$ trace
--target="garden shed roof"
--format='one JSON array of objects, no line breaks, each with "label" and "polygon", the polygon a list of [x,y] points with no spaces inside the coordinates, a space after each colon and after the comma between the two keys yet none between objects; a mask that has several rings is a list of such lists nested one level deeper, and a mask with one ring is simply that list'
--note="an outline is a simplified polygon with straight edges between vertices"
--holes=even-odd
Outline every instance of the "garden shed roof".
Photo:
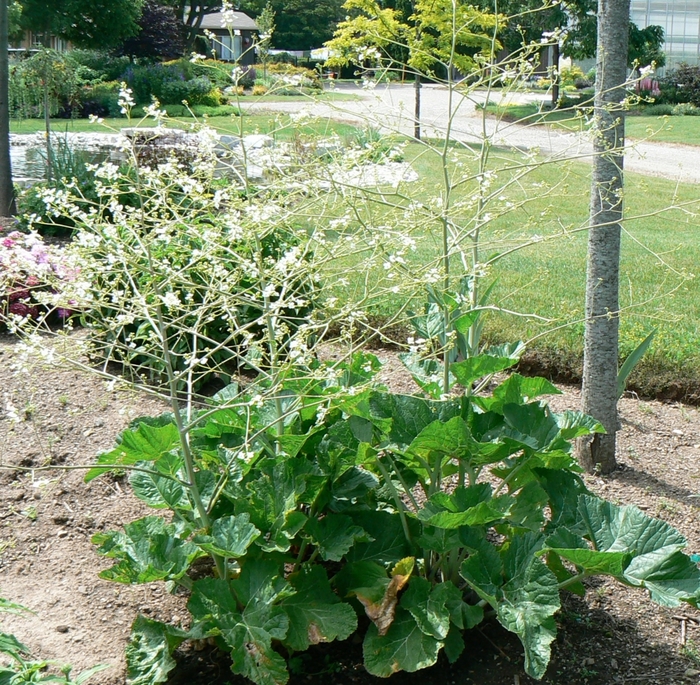
[{"label": "garden shed roof", "polygon": [[229,26],[222,26],[223,13],[220,11],[205,15],[201,24],[201,28],[213,31],[231,28],[235,30],[246,30],[257,31],[258,27],[253,19],[243,12],[237,11],[230,12],[233,16],[233,24]]}]

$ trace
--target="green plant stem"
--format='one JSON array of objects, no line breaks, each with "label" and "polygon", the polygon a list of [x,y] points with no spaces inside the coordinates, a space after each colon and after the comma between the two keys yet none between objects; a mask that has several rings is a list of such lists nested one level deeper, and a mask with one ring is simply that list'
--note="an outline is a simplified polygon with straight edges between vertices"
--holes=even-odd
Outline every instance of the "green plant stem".
[{"label": "green plant stem", "polygon": [[560,590],[565,589],[570,586],[582,581],[590,575],[588,572],[584,571],[566,580],[561,582],[558,586]]},{"label": "green plant stem", "polygon": [[401,474],[393,458],[390,453],[385,453],[386,458],[389,460],[395,473],[397,477],[401,483],[404,493],[410,500],[414,508],[414,512],[418,512],[420,508],[405,480]]},{"label": "green plant stem", "polygon": [[273,319],[270,308],[270,299],[266,292],[269,284],[264,277],[264,272],[263,249],[260,237],[256,232],[255,238],[257,257],[258,255],[258,266],[261,276],[261,283],[263,295],[263,317],[265,321],[268,348],[270,356],[270,375],[274,392],[274,399],[276,418],[274,424],[275,430],[278,436],[282,435],[284,430],[283,419],[284,413],[281,398],[277,390],[277,386],[279,381],[278,356],[278,352]]},{"label": "green plant stem", "polygon": [[394,499],[399,517],[401,521],[405,537],[408,543],[412,545],[412,539],[405,514],[405,505],[401,500],[397,491],[392,481],[389,473],[384,464],[382,464],[379,456],[377,456],[376,462],[391,492]]}]

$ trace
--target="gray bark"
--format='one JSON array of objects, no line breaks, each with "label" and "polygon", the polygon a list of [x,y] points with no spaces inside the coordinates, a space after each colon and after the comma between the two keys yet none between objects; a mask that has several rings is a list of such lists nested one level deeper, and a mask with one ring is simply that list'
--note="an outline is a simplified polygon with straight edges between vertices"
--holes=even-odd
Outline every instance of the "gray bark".
[{"label": "gray bark", "polygon": [[0,216],[11,216],[16,214],[16,210],[11,168],[9,134],[9,97],[8,32],[8,0],[0,0]]},{"label": "gray bark", "polygon": [[600,0],[598,6],[598,33],[595,111],[597,133],[594,144],[595,154],[592,176],[588,249],[582,409],[602,423],[608,433],[580,440],[577,446],[577,454],[582,466],[589,472],[609,473],[616,468],[615,450],[618,425],[617,404],[620,239],[623,204],[624,113],[619,105],[625,95],[622,86],[626,80],[630,0]]}]

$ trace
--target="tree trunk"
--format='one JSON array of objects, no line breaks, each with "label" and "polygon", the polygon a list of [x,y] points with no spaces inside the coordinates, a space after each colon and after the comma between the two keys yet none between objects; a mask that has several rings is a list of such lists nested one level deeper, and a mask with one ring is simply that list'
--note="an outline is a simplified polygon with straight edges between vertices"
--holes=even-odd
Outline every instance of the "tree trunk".
[{"label": "tree trunk", "polygon": [[421,116],[421,75],[416,72],[414,83],[415,94],[414,103],[414,136],[415,140],[420,141],[421,139],[421,122],[420,124]]},{"label": "tree trunk", "polygon": [[600,0],[598,7],[598,34],[596,75],[594,156],[591,191],[586,294],[586,315],[582,401],[582,410],[601,422],[608,433],[578,440],[577,455],[582,466],[589,472],[609,473],[616,468],[615,450],[618,425],[617,400],[620,240],[623,205],[624,113],[619,105],[623,98],[627,59],[630,0]]},{"label": "tree trunk", "polygon": [[8,0],[0,0],[0,216],[11,216],[16,214],[16,209],[12,176],[10,153],[9,130],[9,83],[8,44]]},{"label": "tree trunk", "polygon": [[560,50],[560,46],[558,40],[552,45],[552,63],[550,67],[552,75],[552,89],[551,93],[552,97],[551,108],[555,110],[558,106],[560,94],[560,77],[559,72]]}]

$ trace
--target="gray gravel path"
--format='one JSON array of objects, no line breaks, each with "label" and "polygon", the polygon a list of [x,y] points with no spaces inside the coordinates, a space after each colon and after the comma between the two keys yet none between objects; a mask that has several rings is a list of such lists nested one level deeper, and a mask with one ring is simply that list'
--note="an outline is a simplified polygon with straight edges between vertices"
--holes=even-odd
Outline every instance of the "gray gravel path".
[{"label": "gray gravel path", "polygon": [[[494,144],[528,150],[537,150],[547,158],[574,158],[591,159],[592,145],[586,134],[573,134],[542,126],[525,126],[488,118],[484,120],[475,109],[475,103],[485,101],[486,93],[475,92],[467,99],[457,95],[453,96],[451,121],[453,137],[464,142],[479,142],[482,138],[482,126]],[[411,134],[413,129],[413,88],[408,85],[379,86],[371,92],[343,84],[339,89],[359,95],[360,99],[352,101],[299,102],[243,103],[249,113],[265,111],[292,112],[308,111],[311,115],[355,122],[368,122],[383,129]],[[682,182],[700,183],[700,147],[665,143],[628,141],[625,169],[652,176],[663,177]],[[424,136],[443,136],[450,119],[449,90],[439,86],[425,85],[422,90],[422,121]],[[507,96],[512,103],[536,96],[531,94]]]}]

